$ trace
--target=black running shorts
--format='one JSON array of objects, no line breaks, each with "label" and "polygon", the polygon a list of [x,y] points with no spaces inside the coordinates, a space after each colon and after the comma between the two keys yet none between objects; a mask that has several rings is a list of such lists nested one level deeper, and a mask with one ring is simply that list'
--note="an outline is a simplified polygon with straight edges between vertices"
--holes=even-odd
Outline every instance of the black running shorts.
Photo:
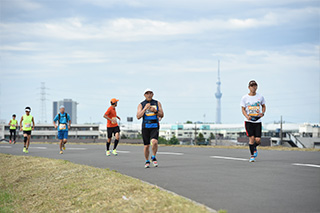
[{"label": "black running shorts", "polygon": [[262,132],[262,126],[261,122],[257,123],[249,122],[245,122],[245,126],[246,132],[248,137],[252,137],[253,136],[259,138],[261,138]]},{"label": "black running shorts", "polygon": [[144,145],[150,145],[150,143],[151,139],[155,139],[158,140],[159,134],[159,128],[142,128],[142,133],[143,141]]},{"label": "black running shorts", "polygon": [[115,135],[116,133],[120,133],[120,129],[119,126],[115,126],[117,127],[108,127],[107,130],[108,138],[112,138],[112,135]]},{"label": "black running shorts", "polygon": [[31,135],[31,131],[23,131],[23,134]]}]

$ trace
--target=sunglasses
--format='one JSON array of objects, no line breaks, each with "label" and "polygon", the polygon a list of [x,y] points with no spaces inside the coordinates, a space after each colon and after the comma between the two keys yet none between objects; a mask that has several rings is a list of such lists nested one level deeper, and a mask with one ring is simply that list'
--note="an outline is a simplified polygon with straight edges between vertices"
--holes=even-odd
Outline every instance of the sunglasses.
[{"label": "sunglasses", "polygon": [[250,86],[257,86],[257,84],[253,83],[253,84],[248,85]]}]

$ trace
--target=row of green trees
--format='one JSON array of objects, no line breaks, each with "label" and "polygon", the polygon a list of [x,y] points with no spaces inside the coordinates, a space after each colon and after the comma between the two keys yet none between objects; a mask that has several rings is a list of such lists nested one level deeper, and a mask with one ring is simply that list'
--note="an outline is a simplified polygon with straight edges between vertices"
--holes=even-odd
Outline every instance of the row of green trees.
[{"label": "row of green trees", "polygon": [[158,143],[161,144],[172,145],[176,145],[180,144],[179,140],[174,136],[169,140],[164,139],[166,138],[160,137],[158,139]]},{"label": "row of green trees", "polygon": [[[158,139],[158,143],[161,144],[172,145],[176,145],[180,144],[179,140],[174,136],[172,138],[168,140],[162,137],[159,137]],[[206,140],[203,134],[201,133],[200,132],[196,138],[196,144],[199,145],[207,145],[203,143],[207,141]],[[215,137],[213,133],[210,133],[210,135],[209,139],[215,139]],[[130,139],[125,135],[121,135],[121,139]],[[142,139],[142,135],[140,133],[137,138],[140,139]]]}]

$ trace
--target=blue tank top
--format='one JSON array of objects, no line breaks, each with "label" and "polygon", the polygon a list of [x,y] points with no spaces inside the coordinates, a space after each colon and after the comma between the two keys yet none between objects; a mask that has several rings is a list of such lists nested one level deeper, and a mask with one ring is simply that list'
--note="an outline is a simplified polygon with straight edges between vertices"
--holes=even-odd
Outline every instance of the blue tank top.
[{"label": "blue tank top", "polygon": [[[149,110],[147,110],[143,116],[143,119],[142,128],[159,128],[159,120],[157,114]],[[157,108],[155,109],[158,110],[158,101],[152,99],[151,101],[149,102],[146,100],[142,102],[141,101],[142,109],[143,109],[148,102],[149,104],[150,103],[151,107]]]}]

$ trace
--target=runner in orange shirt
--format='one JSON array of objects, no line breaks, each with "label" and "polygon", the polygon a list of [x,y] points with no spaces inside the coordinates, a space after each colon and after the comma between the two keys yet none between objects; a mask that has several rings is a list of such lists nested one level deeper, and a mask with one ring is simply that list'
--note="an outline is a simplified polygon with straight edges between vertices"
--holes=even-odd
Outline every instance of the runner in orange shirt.
[{"label": "runner in orange shirt", "polygon": [[116,149],[119,142],[120,134],[120,129],[118,124],[117,119],[121,120],[120,117],[117,116],[116,110],[118,99],[113,98],[110,102],[111,102],[111,105],[106,112],[103,117],[106,119],[107,119],[107,135],[106,152],[106,156],[110,156],[110,152],[109,150],[112,137],[113,134],[115,137],[114,145],[113,149],[112,154],[117,155]]}]

